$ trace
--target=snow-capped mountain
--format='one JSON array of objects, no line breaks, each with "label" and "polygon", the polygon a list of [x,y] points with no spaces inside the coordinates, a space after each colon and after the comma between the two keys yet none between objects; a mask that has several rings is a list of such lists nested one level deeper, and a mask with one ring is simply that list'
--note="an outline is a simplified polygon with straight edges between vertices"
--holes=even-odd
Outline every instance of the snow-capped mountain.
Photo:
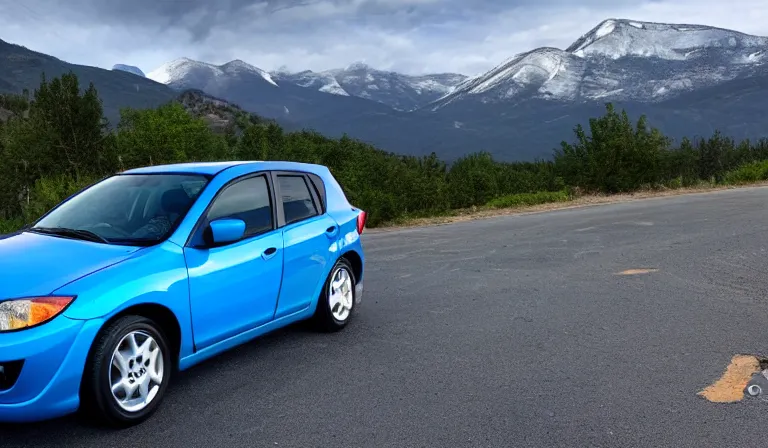
[{"label": "snow-capped mountain", "polygon": [[679,61],[702,57],[706,50],[713,49],[730,54],[735,62],[742,60],[743,54],[747,56],[746,62],[750,60],[748,56],[765,49],[768,44],[768,38],[752,36],[729,30],[699,25],[680,25],[612,19],[604,21],[573,43],[566,51],[580,57],[591,56],[601,56],[616,60],[625,56],[648,57]]},{"label": "snow-capped mountain", "polygon": [[433,110],[450,103],[471,96],[479,97],[482,102],[499,101],[514,98],[523,95],[530,94],[567,99],[577,99],[581,82],[586,65],[584,60],[557,48],[540,48],[511,58],[483,75],[468,79],[455,87],[454,91],[444,96],[434,104]]},{"label": "snow-capped mountain", "polygon": [[273,80],[270,74],[263,70],[239,60],[234,60],[219,66],[183,57],[169,62],[147,74],[148,78],[179,90],[189,88],[198,88],[203,90],[207,88],[216,89],[221,87],[221,83],[228,82],[227,78],[238,77],[255,77],[277,88],[277,83]]},{"label": "snow-capped mountain", "polygon": [[354,96],[379,102],[401,111],[410,111],[429,103],[451,92],[454,87],[467,78],[465,75],[449,73],[415,76],[375,69],[361,62],[356,62],[342,69],[337,69],[320,72],[306,71],[295,73],[280,71],[272,73],[278,81],[285,81],[324,92],[344,96]]},{"label": "snow-capped mountain", "polygon": [[359,98],[377,102],[399,111],[408,111],[416,109],[450,93],[455,86],[467,78],[465,75],[448,73],[417,76],[406,75],[395,72],[378,70],[359,62],[340,69],[317,72],[307,70],[293,73],[285,70],[277,70],[270,73],[240,60],[236,60],[219,66],[186,58],[180,58],[169,62],[147,74],[148,78],[167,85],[177,90],[192,88],[218,95],[235,81],[252,77],[260,83],[264,81],[276,88],[293,85],[325,94]]},{"label": "snow-capped mountain", "polygon": [[295,73],[281,71],[271,73],[279,82],[290,82],[305,88],[313,89],[321,92],[344,96],[351,96],[338,82],[332,73],[324,72],[318,73],[308,70]]},{"label": "snow-capped mountain", "polygon": [[480,148],[505,161],[548,157],[562,140],[571,139],[574,124],[588,125],[589,118],[604,114],[604,103],[612,102],[635,117],[645,113],[649,123],[673,138],[707,136],[717,129],[734,138],[768,137],[768,118],[762,112],[768,93],[768,38],[700,25],[663,24],[611,18],[598,24],[566,48],[538,48],[513,56],[486,73],[471,78],[457,74],[414,76],[375,69],[359,62],[341,69],[318,72],[280,69],[270,73],[238,60],[218,66],[184,58],[169,62],[147,76],[176,90],[198,89],[260,115],[278,120],[287,130],[311,128],[330,136],[348,135],[370,142],[385,150],[414,155],[424,155],[434,151],[449,161]]},{"label": "snow-capped mountain", "polygon": [[272,74],[240,60],[235,60],[222,65],[216,65],[185,58],[180,58],[167,63],[149,73],[146,77],[180,91],[191,89],[198,90],[234,103],[247,110],[267,117],[291,121],[306,120],[316,117],[325,117],[335,113],[356,115],[368,112],[386,112],[390,110],[387,106],[359,98],[327,93],[321,89],[309,89],[281,79],[275,79]]},{"label": "snow-capped mountain", "polygon": [[123,71],[137,75],[137,76],[146,77],[142,70],[137,67],[129,65],[121,64],[115,64],[112,68],[112,70],[116,70]]},{"label": "snow-capped mountain", "polygon": [[747,35],[733,31],[698,25],[673,25],[615,19],[610,19],[601,23],[577,40],[565,50],[553,48],[540,48],[516,56],[480,76],[464,81],[451,92],[427,107],[435,110],[463,99],[469,99],[487,103],[524,100],[533,98],[566,101],[624,101],[659,102],[681,93],[713,86],[728,81],[765,72],[768,68],[768,38]]}]

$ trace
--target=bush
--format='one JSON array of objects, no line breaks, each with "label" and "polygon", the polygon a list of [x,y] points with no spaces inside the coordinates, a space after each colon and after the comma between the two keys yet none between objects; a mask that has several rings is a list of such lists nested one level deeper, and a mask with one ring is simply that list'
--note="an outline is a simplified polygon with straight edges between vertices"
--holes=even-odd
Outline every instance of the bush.
[{"label": "bush", "polygon": [[0,219],[0,235],[11,233],[21,228],[24,224],[23,220],[18,218],[12,219]]},{"label": "bush", "polygon": [[33,222],[60,203],[60,202],[101,179],[94,177],[88,177],[76,178],[73,176],[64,174],[50,177],[42,177],[36,181],[30,192],[29,201],[22,206],[24,220],[27,222]]},{"label": "bush", "polygon": [[756,162],[748,163],[732,171],[726,173],[723,177],[723,184],[734,185],[753,183],[768,180],[768,161]]},{"label": "bush", "polygon": [[511,208],[544,204],[548,203],[565,202],[572,200],[573,198],[570,193],[564,190],[562,191],[549,192],[545,191],[533,193],[522,193],[503,196],[490,201],[487,205],[492,208]]}]

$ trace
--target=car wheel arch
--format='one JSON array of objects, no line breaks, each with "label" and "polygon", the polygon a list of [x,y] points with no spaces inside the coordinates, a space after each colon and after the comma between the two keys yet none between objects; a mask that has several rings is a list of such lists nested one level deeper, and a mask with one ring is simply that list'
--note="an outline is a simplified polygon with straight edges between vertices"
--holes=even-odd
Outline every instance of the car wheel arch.
[{"label": "car wheel arch", "polygon": [[362,276],[363,272],[363,264],[362,257],[353,248],[343,253],[340,257],[345,259],[352,265],[353,272],[355,279],[359,282]]},{"label": "car wheel arch", "polygon": [[149,319],[156,323],[167,339],[171,348],[171,358],[173,361],[173,371],[177,370],[180,357],[182,338],[182,331],[178,319],[171,309],[162,304],[156,303],[146,302],[131,305],[115,313],[104,321],[89,349],[88,358],[89,360],[94,349],[94,343],[101,335],[104,330],[108,328],[112,323],[125,316],[132,315],[144,317]]},{"label": "car wheel arch", "polygon": [[327,267],[322,278],[321,278],[315,291],[314,297],[310,304],[310,310],[316,311],[318,305],[322,294],[325,283],[333,268],[337,264],[340,259],[344,259],[351,264],[355,281],[359,282],[364,269],[362,258],[358,252],[354,249],[348,249],[336,258],[331,258],[331,262]]}]

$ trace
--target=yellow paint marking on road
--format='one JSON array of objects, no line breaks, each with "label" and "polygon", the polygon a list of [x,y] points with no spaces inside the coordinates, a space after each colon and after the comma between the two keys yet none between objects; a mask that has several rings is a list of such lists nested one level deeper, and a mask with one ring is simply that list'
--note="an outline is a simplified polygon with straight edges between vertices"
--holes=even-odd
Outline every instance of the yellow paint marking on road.
[{"label": "yellow paint marking on road", "polygon": [[736,355],[732,359],[725,372],[720,379],[697,394],[711,402],[724,403],[729,403],[741,401],[744,397],[744,390],[754,374],[760,371],[760,362],[757,357],[749,355]]},{"label": "yellow paint marking on road", "polygon": [[641,268],[637,269],[628,269],[620,272],[615,275],[635,275],[646,274],[656,272],[658,271],[658,269],[652,268]]}]

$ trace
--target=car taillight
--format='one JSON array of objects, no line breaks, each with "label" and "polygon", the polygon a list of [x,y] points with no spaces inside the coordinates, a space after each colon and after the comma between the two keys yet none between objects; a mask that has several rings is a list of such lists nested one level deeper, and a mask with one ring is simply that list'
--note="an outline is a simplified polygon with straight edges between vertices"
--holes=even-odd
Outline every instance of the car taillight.
[{"label": "car taillight", "polygon": [[367,213],[364,211],[360,211],[360,212],[357,217],[357,233],[361,235],[364,231],[367,219]]}]

